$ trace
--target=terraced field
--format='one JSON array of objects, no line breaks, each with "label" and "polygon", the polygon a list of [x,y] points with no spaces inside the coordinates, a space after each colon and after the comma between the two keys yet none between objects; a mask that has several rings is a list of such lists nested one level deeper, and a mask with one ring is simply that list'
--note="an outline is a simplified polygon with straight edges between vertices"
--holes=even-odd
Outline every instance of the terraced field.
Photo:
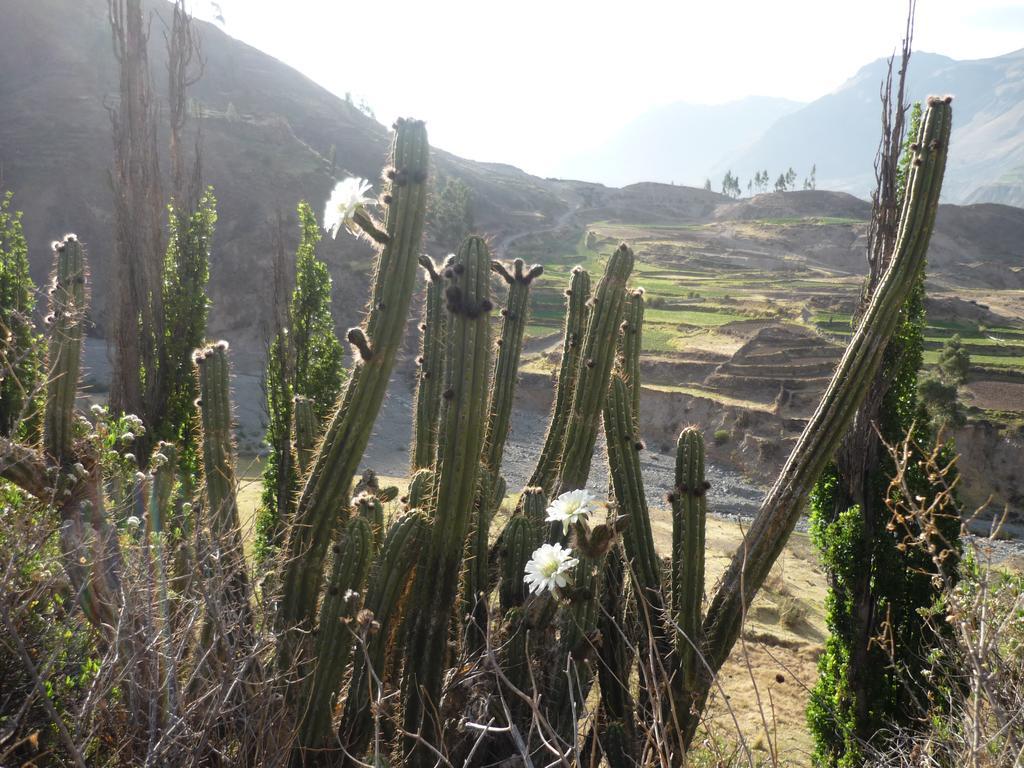
[{"label": "terraced field", "polygon": [[[665,223],[607,219],[576,221],[562,229],[519,239],[505,256],[545,264],[545,278],[535,284],[524,364],[526,373],[549,373],[557,367],[565,288],[572,268],[579,263],[597,279],[604,261],[621,241],[629,243],[638,257],[631,284],[646,289],[647,305],[643,335],[644,435],[666,446],[681,422],[701,422],[708,434],[723,436],[714,449],[716,461],[731,463],[752,478],[771,478],[824,390],[851,332],[851,318],[863,283],[866,223],[860,218],[837,216],[783,216],[766,218],[714,218],[700,222]],[[925,366],[934,364],[944,341],[958,334],[972,359],[971,377],[961,396],[972,418],[994,423],[997,429],[1014,429],[1024,409],[1024,290],[955,288],[960,265],[955,256],[940,250],[929,273],[929,311],[924,354]],[[1020,498],[1020,488],[1007,491],[1001,499]]]}]

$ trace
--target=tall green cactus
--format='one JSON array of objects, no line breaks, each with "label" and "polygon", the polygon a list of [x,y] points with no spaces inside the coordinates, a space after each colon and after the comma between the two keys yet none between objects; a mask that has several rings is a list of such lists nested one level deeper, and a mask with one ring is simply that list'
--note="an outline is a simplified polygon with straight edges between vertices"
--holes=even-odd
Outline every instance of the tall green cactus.
[{"label": "tall green cactus", "polygon": [[253,621],[248,574],[244,556],[238,508],[229,378],[228,345],[223,340],[194,351],[193,360],[199,381],[199,408],[202,433],[203,477],[211,540],[212,556],[208,558],[218,583],[207,603],[207,615],[201,639],[204,648],[210,648],[216,640],[221,658],[244,651],[250,641]]},{"label": "tall green cactus", "polygon": [[[674,488],[668,497],[672,507],[673,525],[671,615],[674,627],[675,649],[679,664],[682,690],[689,696],[696,690],[701,664],[703,632],[701,623],[705,570],[706,493],[709,487],[704,474],[704,443],[700,430],[688,426],[678,436]],[[693,701],[687,701],[680,714],[688,718]]]},{"label": "tall green cactus", "polygon": [[414,412],[415,416],[414,443],[412,454],[412,472],[432,466],[435,458],[437,439],[437,425],[443,386],[445,339],[444,286],[440,268],[427,255],[421,255],[419,261],[425,272],[427,290],[424,302],[424,317],[420,327],[422,334],[421,352],[417,362],[419,368]]},{"label": "tall green cactus", "polygon": [[365,493],[352,504],[362,511],[347,521],[333,549],[333,563],[321,609],[316,639],[316,661],[312,674],[307,678],[302,700],[298,737],[299,748],[307,750],[323,748],[330,730],[335,700],[341,689],[344,675],[352,655],[354,638],[351,626],[361,602],[360,597],[374,548],[373,505],[380,506],[380,501]]},{"label": "tall green cactus", "polygon": [[564,447],[559,463],[557,479],[551,495],[556,496],[566,491],[585,487],[589,474],[600,419],[615,355],[617,337],[622,318],[626,295],[625,286],[633,267],[634,254],[624,243],[612,255],[607,263],[604,276],[596,288],[591,304],[591,310],[580,356],[580,366],[565,429]]},{"label": "tall green cactus", "polygon": [[500,472],[503,453],[510,426],[510,419],[525,329],[528,317],[529,293],[532,281],[543,273],[543,267],[535,264],[526,271],[522,259],[515,259],[510,269],[497,260],[492,263],[492,270],[503,278],[508,286],[508,295],[506,305],[501,311],[502,325],[492,380],[482,462],[494,477]]},{"label": "tall green cactus", "polygon": [[160,641],[158,649],[158,673],[160,688],[160,723],[167,723],[169,715],[176,714],[178,706],[177,673],[176,657],[173,645],[172,609],[168,586],[168,569],[165,528],[171,507],[172,492],[175,484],[175,469],[177,465],[177,450],[174,444],[161,441],[155,447],[150,464],[151,477],[150,490],[146,516],[156,582]]},{"label": "tall green cactus", "polygon": [[355,629],[363,650],[356,653],[343,716],[339,731],[341,742],[347,754],[356,758],[363,755],[371,736],[373,704],[381,691],[374,681],[385,678],[385,660],[387,648],[396,634],[397,625],[418,560],[429,535],[430,525],[425,515],[415,509],[400,517],[390,528],[371,572],[361,621]]},{"label": "tall green cactus", "polygon": [[566,291],[566,309],[562,355],[549,424],[535,470],[527,485],[541,488],[549,494],[556,479],[560,460],[565,444],[566,427],[581,363],[582,344],[589,316],[591,282],[589,274],[579,266],[573,269],[569,287]]},{"label": "tall green cactus", "polygon": [[620,374],[612,375],[604,410],[604,421],[611,481],[619,514],[626,516],[623,540],[626,556],[638,587],[638,596],[644,600],[653,620],[660,623],[664,608],[660,560],[655,550],[651,525],[639,460],[639,452],[644,447],[635,430],[636,421],[632,411],[633,398],[629,386]]},{"label": "tall green cactus", "polygon": [[101,466],[94,455],[76,456],[74,434],[76,421],[74,406],[79,378],[87,297],[84,249],[75,235],[71,234],[53,245],[55,265],[50,291],[50,313],[47,318],[50,330],[47,360],[47,384],[43,431],[43,449],[50,462],[61,470],[52,475],[56,480],[36,478],[32,484],[53,490],[41,494],[26,484],[26,489],[46,499],[52,493],[60,511],[62,527],[60,539],[65,568],[86,616],[95,627],[108,636],[117,623],[119,603],[121,557],[115,531],[104,514]]},{"label": "tall green cactus", "polygon": [[[453,264],[445,269],[448,321],[445,387],[442,398],[436,465],[436,508],[430,542],[417,572],[407,646],[418,650],[408,658],[403,682],[404,720],[407,733],[421,732],[430,743],[439,744],[438,724],[433,721],[434,708],[439,704],[450,616],[457,596],[465,543],[476,497],[489,381],[490,334],[489,313],[492,307],[489,294],[490,257],[484,240],[471,236],[463,242]],[[435,758],[423,747],[412,741],[406,747],[414,764],[433,764]]]},{"label": "tall green cactus", "polygon": [[339,523],[338,511],[346,502],[352,480],[369,439],[401,343],[414,285],[426,203],[429,154],[426,131],[422,121],[399,120],[394,134],[386,195],[382,198],[387,206],[383,232],[375,231],[375,238],[383,241],[377,258],[368,314],[363,327],[351,329],[347,337],[357,351],[355,365],[308,474],[283,551],[283,584],[277,623],[282,635],[276,659],[281,670],[289,669],[310,628],[318,600],[326,552],[334,526]]},{"label": "tall green cactus", "polygon": [[44,448],[52,459],[62,463],[72,456],[74,418],[74,405],[77,393],[82,348],[83,322],[86,303],[86,278],[83,248],[75,235],[69,234],[60,242],[54,244],[56,267],[50,294],[50,316],[51,332],[49,345],[47,389],[44,416]]},{"label": "tall green cactus", "polygon": [[[938,205],[949,144],[952,112],[949,99],[932,98],[928,99],[928,107],[918,136],[916,155],[909,173],[894,254],[819,404],[771,490],[767,494],[741,548],[736,552],[715,593],[704,622],[709,662],[716,671],[723,664],[739,634],[745,610],[764,581],[801,515],[806,496],[834,451],[881,364],[886,347],[900,318],[900,310],[914,285],[926,255]],[[703,675],[699,701],[703,701],[711,682]]]},{"label": "tall green cactus", "polygon": [[631,410],[636,428],[639,428],[641,383],[640,370],[640,357],[642,349],[642,336],[644,313],[644,288],[637,288],[628,292],[622,326],[622,334],[620,339],[618,367],[629,388],[631,396]]}]

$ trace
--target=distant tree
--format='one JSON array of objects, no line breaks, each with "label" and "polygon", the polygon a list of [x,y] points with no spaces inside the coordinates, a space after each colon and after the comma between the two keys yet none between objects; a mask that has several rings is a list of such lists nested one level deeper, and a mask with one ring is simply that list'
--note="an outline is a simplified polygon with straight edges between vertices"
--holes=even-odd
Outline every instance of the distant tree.
[{"label": "distant tree", "polygon": [[793,168],[791,166],[787,171],[785,175],[786,189],[794,189],[796,181],[797,175]]},{"label": "distant tree", "polygon": [[764,193],[768,191],[770,179],[767,169],[763,169],[761,173],[760,192]]},{"label": "distant tree", "polygon": [[731,197],[736,198],[740,197],[741,193],[739,178],[731,173],[731,169],[728,170],[723,178],[722,185],[722,193]]},{"label": "distant tree", "polygon": [[35,305],[35,287],[30,277],[27,246],[21,222],[21,212],[11,210],[13,195],[8,191],[0,201],[0,437],[31,437],[31,435],[16,435],[19,429],[32,431],[37,424],[35,405],[37,389],[41,381],[42,368],[41,353],[43,341],[34,330],[32,316]]},{"label": "distant tree", "polygon": [[753,181],[751,178],[748,182],[747,188],[748,194],[749,195],[751,195],[753,190]]},{"label": "distant tree", "polygon": [[435,190],[430,199],[427,214],[433,236],[443,248],[454,251],[465,237],[474,229],[473,196],[471,188],[458,178],[448,177],[439,191]]},{"label": "distant tree", "polygon": [[956,334],[945,342],[939,354],[936,365],[918,384],[918,395],[925,404],[937,429],[946,429],[963,425],[966,419],[959,398],[959,389],[967,380],[970,364],[970,355],[963,345],[960,335]]},{"label": "distant tree", "polygon": [[774,189],[775,192],[785,192],[787,189],[787,185],[786,178],[781,172],[775,182]]},{"label": "distant tree", "polygon": [[264,488],[256,528],[256,553],[263,560],[279,545],[284,525],[292,514],[300,480],[292,456],[292,403],[295,396],[311,399],[318,422],[324,425],[335,406],[344,380],[343,349],[335,333],[331,305],[331,280],[325,263],[316,257],[316,247],[321,237],[321,231],[312,208],[304,201],[299,204],[300,242],[296,253],[295,286],[285,321],[290,326],[279,329],[270,347],[265,377],[268,417],[267,441],[271,448],[263,478]]},{"label": "distant tree", "polygon": [[938,357],[937,367],[944,379],[959,386],[966,383],[970,366],[970,356],[963,344],[960,334],[955,334],[945,341]]},{"label": "distant tree", "polygon": [[813,164],[809,176],[805,178],[803,186],[805,190],[816,190],[816,163],[814,166]]},{"label": "distant tree", "polygon": [[712,184],[710,178],[706,178],[703,189],[706,191],[712,191]]},{"label": "distant tree", "polygon": [[160,420],[154,427],[156,439],[172,441],[178,444],[183,467],[195,478],[198,471],[197,459],[192,432],[196,411],[194,403],[197,393],[191,354],[205,342],[209,300],[206,292],[209,276],[209,258],[217,218],[216,203],[212,188],[207,188],[190,214],[174,205],[168,205],[168,243],[163,265],[162,296],[165,319],[158,359],[162,373],[161,386],[167,389],[159,394],[164,408]]}]

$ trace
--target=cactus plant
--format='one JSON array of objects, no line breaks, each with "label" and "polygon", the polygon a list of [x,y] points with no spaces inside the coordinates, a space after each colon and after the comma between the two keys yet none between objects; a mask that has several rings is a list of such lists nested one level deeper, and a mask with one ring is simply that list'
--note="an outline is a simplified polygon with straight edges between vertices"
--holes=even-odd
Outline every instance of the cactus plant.
[{"label": "cactus plant", "polygon": [[338,522],[337,510],[346,502],[353,476],[364,451],[381,404],[403,333],[414,283],[427,195],[428,147],[425,127],[418,121],[400,120],[396,125],[390,160],[384,229],[376,235],[384,241],[378,253],[368,314],[363,327],[351,329],[347,337],[356,349],[357,360],[306,479],[283,552],[282,593],[277,619],[282,636],[276,659],[281,670],[289,669],[308,632],[318,600],[326,551],[332,529]]},{"label": "cactus plant", "polygon": [[534,279],[543,273],[543,267],[535,264],[526,271],[523,260],[517,258],[511,265],[511,270],[499,261],[494,261],[490,267],[508,284],[508,295],[506,305],[501,311],[502,325],[492,379],[484,444],[483,464],[495,476],[500,470],[505,443],[508,436],[512,406],[529,306],[529,290]]},{"label": "cactus plant", "polygon": [[[704,475],[704,441],[699,429],[690,427],[683,430],[678,437],[675,476],[675,486],[669,498],[672,507],[673,525],[671,613],[682,689],[688,695],[696,690],[703,642],[701,622],[705,572],[706,494],[709,487]],[[680,714],[689,717],[693,701],[684,701]]]},{"label": "cactus plant", "polygon": [[301,749],[318,749],[323,747],[330,728],[335,699],[340,691],[345,671],[351,658],[354,639],[351,626],[360,604],[360,596],[373,552],[373,505],[380,506],[379,501],[367,494],[353,501],[353,506],[361,509],[359,514],[350,517],[333,547],[333,563],[321,609],[316,638],[316,662],[312,673],[307,679],[302,698],[302,715],[298,729],[298,742]]},{"label": "cactus plant", "polygon": [[541,487],[547,494],[551,491],[556,478],[560,459],[564,448],[567,422],[581,362],[581,350],[590,310],[590,275],[578,265],[572,270],[570,284],[566,291],[566,309],[561,360],[549,424],[535,469],[528,483],[528,487]]},{"label": "cactus plant", "polygon": [[201,639],[202,648],[210,648],[216,637],[222,644],[217,654],[223,658],[241,652],[251,640],[252,620],[249,579],[244,557],[238,511],[229,377],[228,344],[220,341],[195,351],[193,359],[199,381],[199,408],[202,433],[203,475],[206,506],[210,531],[210,556],[204,559],[210,566],[218,585],[211,593],[207,602],[207,616]]},{"label": "cactus plant", "polygon": [[364,647],[363,653],[356,653],[343,716],[339,731],[341,742],[347,754],[357,756],[363,753],[370,739],[373,703],[380,691],[373,682],[383,676],[386,648],[395,636],[397,619],[401,614],[420,552],[428,538],[430,525],[425,515],[415,509],[402,516],[390,527],[380,552],[372,568],[362,614],[356,630]]},{"label": "cactus plant", "polygon": [[83,322],[86,299],[86,278],[84,256],[81,244],[74,235],[69,234],[60,242],[54,244],[56,270],[50,291],[51,307],[50,311],[51,335],[49,344],[47,388],[44,416],[44,447],[50,457],[61,464],[72,456],[73,430],[75,422],[74,413],[82,348]]},{"label": "cactus plant", "polygon": [[412,455],[412,472],[432,466],[435,457],[437,437],[437,422],[440,409],[443,384],[445,343],[444,282],[441,274],[443,267],[438,267],[429,256],[421,255],[419,261],[424,270],[426,281],[426,293],[424,301],[424,317],[420,327],[422,334],[421,350],[417,362],[418,368],[416,397],[414,411],[415,415],[414,444]]},{"label": "cactus plant", "polygon": [[644,288],[637,288],[628,292],[619,344],[619,353],[618,368],[623,378],[628,385],[631,396],[631,411],[636,427],[639,427],[641,382],[640,371],[640,357],[642,349],[642,336],[644,313]]},{"label": "cactus plant", "polygon": [[557,496],[566,491],[585,487],[589,474],[600,419],[616,349],[615,341],[621,323],[625,301],[625,286],[633,267],[634,253],[623,243],[613,254],[606,265],[605,274],[595,290],[591,303],[591,309],[580,355],[580,366],[565,429],[564,447],[559,462],[557,478],[551,496]]},{"label": "cactus plant", "polygon": [[[710,604],[704,623],[710,665],[716,670],[722,666],[739,634],[745,610],[764,581],[799,518],[808,492],[834,451],[882,361],[884,351],[900,318],[900,311],[923,264],[935,219],[947,156],[951,127],[950,99],[930,98],[917,140],[918,149],[909,174],[894,254],[823,396],[776,481],[764,499],[741,548],[733,557]],[[699,700],[704,701],[711,682],[703,675]]]},{"label": "cactus plant", "polygon": [[[409,733],[422,732],[428,741],[437,744],[439,724],[433,722],[433,708],[439,703],[449,623],[458,590],[465,543],[476,496],[488,388],[490,347],[489,313],[492,307],[489,294],[490,255],[484,240],[471,236],[464,241],[453,263],[445,269],[448,322],[445,385],[439,422],[434,519],[429,546],[425,548],[416,577],[407,645],[419,651],[408,658],[403,683],[405,730]],[[412,742],[406,746],[414,763],[433,762],[433,758],[425,749]]]},{"label": "cactus plant", "polygon": [[[698,431],[684,430],[678,444],[671,589],[666,589],[654,548],[639,469],[637,417],[642,294],[625,291],[634,257],[625,245],[613,253],[587,313],[587,273],[574,272],[566,322],[565,359],[535,487],[528,488],[500,539],[496,597],[483,566],[488,519],[504,491],[500,464],[522,329],[505,324],[511,340],[490,377],[489,255],[482,239],[469,237],[443,274],[448,315],[435,449],[411,483],[405,511],[376,553],[375,533],[383,527],[383,502],[398,493],[365,475],[354,515],[347,502],[400,342],[416,271],[427,171],[426,135],[420,123],[402,122],[396,132],[385,225],[361,221],[380,247],[367,322],[348,336],[360,357],[324,437],[311,456],[307,479],[284,550],[278,607],[277,660],[287,685],[282,729],[304,749],[330,747],[329,730],[339,692],[348,689],[338,739],[355,761],[364,756],[377,721],[402,724],[404,756],[411,765],[433,765],[461,706],[500,707],[510,681],[541,707],[545,733],[562,749],[577,751],[580,719],[597,666],[603,706],[597,727],[612,765],[634,748],[636,735],[664,723],[672,761],[680,758],[704,705],[712,673],[721,667],[738,633],[743,615],[793,527],[804,497],[866,393],[922,265],[941,188],[951,117],[947,101],[931,100],[922,126],[893,258],[833,379],[703,617],[703,445]],[[80,244],[70,237],[58,246],[48,392],[42,449],[0,441],[0,474],[59,510],[64,564],[86,615],[123,659],[139,659],[150,682],[154,645],[133,646],[144,633],[115,633],[114,627],[146,627],[150,598],[121,595],[119,545],[103,515],[102,468],[88,429],[73,412],[85,293]],[[195,687],[180,692],[213,701],[205,682],[239,681],[237,662],[251,663],[255,629],[241,549],[234,471],[226,346],[218,343],[196,353],[211,556],[198,558],[195,580],[208,601]],[[568,584],[548,583],[557,594],[525,595],[522,565],[545,530],[546,499],[587,483],[599,418],[603,415],[618,519],[550,531],[548,538],[567,540],[577,561]],[[665,669],[678,721],[658,720],[645,701],[633,702],[627,686],[634,660],[613,639],[623,633],[623,586],[631,573],[635,591],[658,620],[664,606],[676,632],[654,635],[650,662]],[[451,627],[468,558],[478,592],[501,607],[499,656],[507,663],[508,681],[454,665],[473,646]],[[158,562],[173,470],[157,467],[149,491],[149,532]],[[533,706],[519,696],[506,733],[529,734],[527,748],[548,751],[532,730]],[[512,758],[514,738],[485,733],[489,761]],[[393,721],[383,706],[400,671],[402,712]],[[331,539],[338,541],[327,594],[321,602],[323,566]],[[142,688],[131,682],[124,698],[132,712],[145,712]],[[394,744],[381,727],[369,760],[377,764]],[[231,708],[256,687],[250,675],[231,695]],[[359,590],[372,558],[362,610],[348,592]],[[467,678],[483,692],[466,704]],[[206,533],[201,525],[194,534],[201,547]]]}]

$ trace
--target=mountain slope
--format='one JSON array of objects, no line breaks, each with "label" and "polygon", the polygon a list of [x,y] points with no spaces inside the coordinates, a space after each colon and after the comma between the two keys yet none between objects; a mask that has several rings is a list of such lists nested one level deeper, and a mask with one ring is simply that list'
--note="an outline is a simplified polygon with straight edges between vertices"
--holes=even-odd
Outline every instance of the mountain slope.
[{"label": "mountain slope", "polygon": [[[270,303],[269,269],[279,214],[288,249],[297,237],[293,210],[300,199],[308,199],[319,213],[335,181],[349,174],[378,180],[389,144],[387,129],[283,63],[226,35],[215,26],[198,22],[206,64],[203,77],[190,92],[201,137],[204,179],[216,189],[219,217],[211,268],[211,335],[230,337],[241,357],[257,360],[262,354]],[[112,204],[109,173],[114,158],[107,105],[116,103],[118,73],[111,46],[106,0],[34,0],[4,5],[0,33],[0,186],[15,191],[15,206],[23,210],[33,276],[41,285],[51,264],[47,243],[67,231],[75,231],[88,246],[93,279],[93,335],[104,336],[109,329]],[[490,233],[539,225],[565,212],[566,205],[550,186],[514,168],[471,163],[439,150],[434,152],[433,178],[460,177],[473,188],[476,221]],[[335,279],[335,310],[341,326],[355,322],[363,307],[370,248],[348,236],[324,243],[320,251]],[[158,99],[166,93],[166,53],[163,36],[170,5],[162,0],[146,0],[152,14],[150,61]]]},{"label": "mountain slope", "polygon": [[[907,96],[910,101],[923,100],[930,94],[954,94],[954,128],[943,198],[949,202],[998,202],[1024,205],[1024,49],[998,57],[972,61],[958,61],[931,53],[914,53],[909,67]],[[745,180],[758,169],[767,168],[772,173],[792,165],[801,174],[816,162],[818,186],[866,196],[873,187],[873,160],[879,136],[879,85],[885,74],[886,61],[879,60],[867,65],[837,90],[780,119],[746,149],[733,154],[717,170],[730,167]]]},{"label": "mountain slope", "polygon": [[698,185],[711,176],[714,189],[718,187],[717,166],[737,150],[753,142],[779,118],[800,108],[802,104],[788,100],[764,97],[750,97],[721,105],[702,105],[679,102],[654,109],[636,118],[607,143],[593,151],[568,158],[557,170],[562,177],[597,180],[616,187],[643,181]]}]

